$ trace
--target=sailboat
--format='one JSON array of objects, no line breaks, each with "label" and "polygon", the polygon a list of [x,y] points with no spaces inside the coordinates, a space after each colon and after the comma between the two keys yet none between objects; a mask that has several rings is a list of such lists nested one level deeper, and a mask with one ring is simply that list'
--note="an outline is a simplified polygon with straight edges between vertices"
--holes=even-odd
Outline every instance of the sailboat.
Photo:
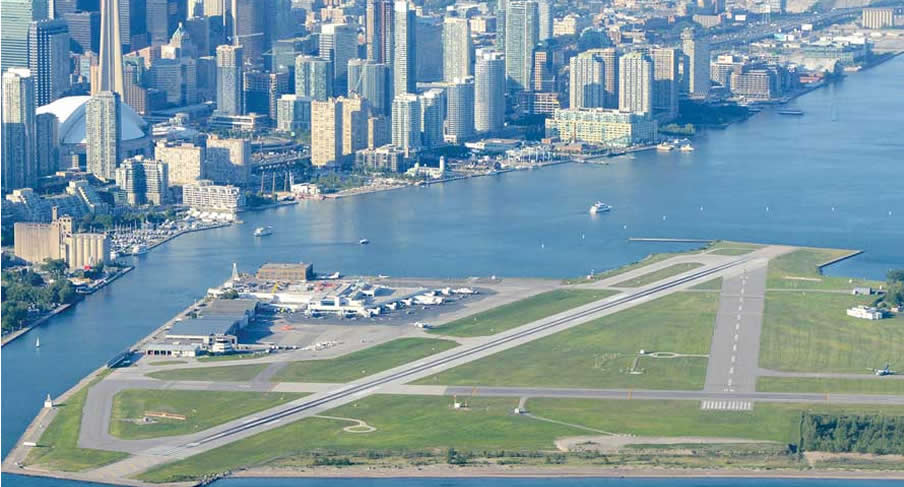
[{"label": "sailboat", "polygon": [[36,338],[35,347],[36,348],[40,348],[40,337]]}]

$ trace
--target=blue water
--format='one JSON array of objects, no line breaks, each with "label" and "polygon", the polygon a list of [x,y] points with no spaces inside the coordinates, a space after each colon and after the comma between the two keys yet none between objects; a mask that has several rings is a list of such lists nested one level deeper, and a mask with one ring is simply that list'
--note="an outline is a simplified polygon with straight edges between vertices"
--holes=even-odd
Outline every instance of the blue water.
[{"label": "blue water", "polygon": [[[246,272],[267,261],[307,261],[320,271],[419,276],[573,276],[623,265],[653,252],[684,249],[687,245],[627,242],[633,236],[712,238],[861,249],[866,253],[828,269],[830,274],[881,279],[889,268],[904,267],[904,191],[900,188],[904,167],[904,87],[904,58],[900,58],[804,96],[793,103],[807,114],[802,117],[785,117],[766,111],[745,122],[698,138],[695,153],[646,152],[612,160],[611,166],[568,165],[330,201],[314,202],[243,215],[246,224],[183,236],[135,260],[136,270],[2,349],[2,454],[6,454],[41,406],[45,394],[59,395],[116,353],[130,345],[229,276],[234,261]],[[586,208],[600,198],[616,208],[611,214],[590,217]],[[252,229],[262,225],[273,225],[275,234],[266,238],[253,238]],[[2,480],[16,486],[39,481],[3,475]],[[372,242],[368,247],[356,244],[364,236]],[[35,336],[41,336],[42,348],[34,349]]]}]

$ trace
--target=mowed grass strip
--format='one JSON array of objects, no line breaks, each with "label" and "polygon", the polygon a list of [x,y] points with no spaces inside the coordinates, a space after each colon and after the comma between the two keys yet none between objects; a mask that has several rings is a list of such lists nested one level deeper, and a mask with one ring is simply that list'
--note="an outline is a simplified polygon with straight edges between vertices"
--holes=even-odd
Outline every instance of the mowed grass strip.
[{"label": "mowed grass strip", "polygon": [[360,419],[377,429],[371,433],[349,433],[342,430],[351,423],[318,418],[309,418],[244,439],[186,459],[155,468],[139,476],[143,480],[154,482],[190,480],[209,474],[264,464],[272,460],[323,450],[344,454],[369,451],[396,452],[454,448],[460,450],[526,450],[533,451],[554,449],[554,441],[557,437],[583,434],[587,432],[575,428],[539,421],[513,414],[511,410],[518,405],[518,398],[496,398],[474,397],[469,399],[469,410],[456,410],[451,407],[452,397],[375,395],[324,413],[329,416]]},{"label": "mowed grass strip", "polygon": [[641,275],[635,278],[617,283],[612,287],[624,287],[631,288],[644,286],[694,269],[704,265],[700,263],[681,263],[674,264],[656,271]]},{"label": "mowed grass strip", "polygon": [[88,389],[99,381],[96,380],[71,396],[63,403],[56,405],[58,412],[39,440],[38,447],[32,448],[28,455],[25,463],[29,465],[37,464],[53,470],[73,472],[95,468],[124,459],[129,454],[119,452],[79,448],[77,444],[80,431],[82,413]]},{"label": "mowed grass strip", "polygon": [[717,278],[713,279],[694,286],[689,289],[695,290],[711,290],[720,291],[722,287],[722,277]]},{"label": "mowed grass strip", "polygon": [[760,351],[760,366],[769,369],[789,371],[820,372],[869,373],[869,368],[878,368],[887,363],[904,365],[904,318],[868,320],[846,316],[846,310],[852,306],[870,303],[874,298],[837,293],[794,291],[773,291],[766,293],[766,299]]},{"label": "mowed grass strip", "polygon": [[393,368],[459,346],[456,342],[450,340],[423,338],[401,338],[332,359],[291,362],[270,380],[277,382],[348,382],[369,375]]},{"label": "mowed grass strip", "polygon": [[878,287],[882,282],[860,279],[851,279],[843,277],[833,277],[823,275],[819,266],[825,263],[851,253],[851,250],[837,249],[809,248],[800,248],[769,261],[767,284],[767,289],[830,289],[849,290],[854,287],[859,286]]},{"label": "mowed grass strip", "polygon": [[447,323],[428,332],[437,334],[464,337],[492,335],[598,300],[614,295],[618,291],[604,290],[574,289],[561,289],[543,293]]},{"label": "mowed grass strip", "polygon": [[701,410],[699,401],[662,401],[570,399],[531,398],[526,406],[531,413],[539,416],[620,434],[631,434],[639,436],[680,436],[738,438],[773,441],[798,444],[800,416],[802,411],[842,414],[878,414],[897,415],[904,414],[904,406],[834,405],[819,405],[788,403],[757,403],[752,411],[717,411]]},{"label": "mowed grass strip", "polygon": [[[129,389],[121,391],[114,396],[110,432],[114,436],[125,439],[143,439],[194,433],[260,411],[300,398],[305,394],[266,392]],[[153,423],[144,423],[133,421],[142,419],[147,412],[170,413],[184,416],[185,420],[153,417]]]},{"label": "mowed grass strip", "polygon": [[231,382],[246,382],[251,380],[265,369],[269,364],[244,364],[246,365],[224,366],[206,367],[184,368],[155,372],[146,375],[153,378],[164,380],[189,381],[187,380],[200,381]]},{"label": "mowed grass strip", "polygon": [[756,249],[751,248],[747,249],[743,248],[718,248],[708,252],[708,254],[716,255],[731,256],[738,256],[747,254],[752,252]]},{"label": "mowed grass strip", "polygon": [[759,377],[757,384],[757,391],[768,392],[813,393],[827,393],[879,394],[888,395],[904,395],[904,380],[878,377],[874,378],[854,379],[809,378],[785,377]]},{"label": "mowed grass strip", "polygon": [[627,373],[640,349],[687,354],[708,354],[719,298],[716,293],[678,292],[534,341],[419,380],[415,384],[438,385],[531,386],[609,388],[692,389],[703,388],[707,358],[685,358],[657,359],[645,357],[638,364],[644,373],[635,375]]}]

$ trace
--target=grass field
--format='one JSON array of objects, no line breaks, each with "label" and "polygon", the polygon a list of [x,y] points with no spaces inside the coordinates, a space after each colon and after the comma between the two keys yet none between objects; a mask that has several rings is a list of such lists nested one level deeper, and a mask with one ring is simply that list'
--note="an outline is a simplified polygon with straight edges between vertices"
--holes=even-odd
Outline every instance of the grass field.
[{"label": "grass field", "polygon": [[67,471],[80,471],[99,467],[128,457],[127,453],[79,448],[77,445],[81,422],[82,413],[88,389],[98,381],[94,381],[88,386],[75,393],[64,403],[56,405],[60,408],[52,422],[45,431],[38,442],[39,447],[31,449],[25,463],[30,465],[38,464],[54,470]]},{"label": "grass field", "polygon": [[255,359],[270,355],[266,352],[255,352],[253,353],[238,353],[219,355],[203,356],[197,359],[200,362],[207,362],[230,361]]},{"label": "grass field", "polygon": [[702,389],[707,359],[703,358],[642,359],[639,365],[646,371],[643,375],[626,374],[639,350],[673,352],[687,354],[708,354],[718,301],[716,293],[701,293],[679,292],[635,307],[475,361],[420,380],[417,384],[615,388]]},{"label": "grass field", "polygon": [[702,283],[694,286],[689,289],[697,290],[709,290],[720,291],[722,287],[722,278],[720,277]]},{"label": "grass field", "polygon": [[769,264],[767,283],[767,289],[838,289],[849,290],[856,286],[868,286],[877,287],[882,283],[875,281],[826,276],[821,273],[819,266],[829,261],[850,253],[850,250],[835,249],[800,248],[771,260]]},{"label": "grass field", "polygon": [[701,263],[681,263],[674,264],[650,273],[644,274],[635,278],[617,283],[612,287],[624,287],[631,288],[644,286],[691,270],[703,266]]},{"label": "grass field", "polygon": [[556,437],[581,434],[581,429],[537,421],[512,414],[512,410],[518,403],[518,398],[472,398],[470,410],[452,410],[449,397],[375,395],[330,411],[326,415],[360,419],[377,428],[375,432],[364,434],[345,433],[342,429],[350,423],[317,418],[305,419],[150,471],[141,475],[141,479],[155,482],[193,479],[205,474],[261,464],[273,459],[315,451],[349,452],[360,451],[412,451],[448,448],[482,450],[507,449],[536,451],[554,448],[553,442]]},{"label": "grass field", "polygon": [[756,249],[750,248],[718,248],[708,252],[708,254],[730,256],[738,256],[747,254],[752,252]]},{"label": "grass field", "polygon": [[223,381],[246,382],[252,379],[266,368],[269,364],[247,364],[231,366],[209,367],[184,368],[155,372],[146,375],[157,379],[166,380],[185,380],[208,381]]},{"label": "grass field", "polygon": [[[125,439],[143,439],[194,433],[260,411],[285,403],[303,396],[303,394],[264,392],[209,391],[189,390],[163,390],[134,389],[122,391],[115,395],[113,401],[110,433],[114,436]],[[148,411],[173,413],[186,416],[184,420],[154,418],[155,422],[147,424],[137,424],[129,420],[143,418]]]},{"label": "grass field", "polygon": [[458,346],[456,342],[449,340],[422,338],[401,338],[332,359],[291,362],[270,380],[277,382],[348,382],[369,375],[393,368]]},{"label": "grass field", "polygon": [[547,292],[456,320],[429,331],[431,333],[462,337],[491,335],[535,321],[615,294],[616,291],[607,290],[571,289],[562,289]]},{"label": "grass field", "polygon": [[804,378],[782,377],[759,377],[757,384],[757,391],[772,392],[849,393],[904,395],[904,380],[886,378],[840,379]]},{"label": "grass field", "polygon": [[870,303],[873,298],[837,293],[774,291],[766,293],[766,297],[760,354],[760,366],[769,369],[793,371],[869,373],[867,369],[879,367],[887,363],[904,365],[904,319],[867,320],[848,317],[844,312],[851,306]]},{"label": "grass field", "polygon": [[[372,459],[407,451],[407,458],[419,460],[418,452],[451,448],[461,451],[509,450],[527,453],[553,450],[555,439],[569,436],[588,435],[588,431],[511,414],[511,410],[519,401],[515,398],[487,398],[478,396],[470,399],[470,411],[452,410],[449,397],[376,395],[327,412],[326,415],[361,419],[377,429],[374,433],[356,434],[341,431],[349,423],[317,418],[309,418],[179,461],[155,468],[141,475],[139,479],[155,482],[190,480],[204,475],[274,462],[299,465],[291,459],[317,452],[335,455],[356,455]],[[749,438],[788,443],[797,441],[800,412],[805,406],[793,404],[761,404],[750,413],[701,411],[699,401],[612,401],[557,399],[530,399],[527,404],[529,411],[540,416],[611,432],[656,436],[708,436]],[[819,411],[838,411],[902,413],[904,408],[820,407]]]},{"label": "grass field", "polygon": [[527,407],[530,412],[542,417],[564,421],[610,432],[643,436],[701,436],[726,437],[776,441],[784,443],[798,443],[800,415],[801,410],[825,412],[852,412],[859,413],[882,412],[889,414],[904,414],[904,406],[843,406],[821,405],[817,406],[791,403],[758,403],[750,412],[705,411],[700,409],[700,401],[632,401],[577,399],[562,400],[541,398],[528,400]]}]

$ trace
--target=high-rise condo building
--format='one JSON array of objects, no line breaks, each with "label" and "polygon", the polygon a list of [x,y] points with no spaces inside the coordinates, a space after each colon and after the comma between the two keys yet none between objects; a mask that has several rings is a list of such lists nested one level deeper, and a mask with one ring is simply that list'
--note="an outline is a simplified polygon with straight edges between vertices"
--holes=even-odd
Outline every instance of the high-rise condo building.
[{"label": "high-rise condo building", "polygon": [[664,120],[671,120],[678,116],[679,60],[680,56],[678,50],[674,48],[654,48],[650,50],[650,55],[653,61],[654,72],[653,95],[653,111]]},{"label": "high-rise condo building", "polygon": [[36,102],[34,77],[28,68],[11,68],[2,74],[2,135],[2,189],[4,193],[24,187],[32,187],[37,183],[35,120]]},{"label": "high-rise condo building", "polygon": [[243,88],[243,46],[222,45],[217,47],[217,113],[224,115],[238,115],[242,113],[243,102],[242,98]]},{"label": "high-rise condo building", "polygon": [[12,67],[28,67],[28,54],[27,43],[29,24],[34,21],[46,19],[51,17],[50,7],[53,3],[46,0],[0,0],[0,39],[0,70],[4,71]]},{"label": "high-rise condo building", "polygon": [[652,59],[640,52],[631,52],[621,57],[619,61],[619,110],[646,115],[652,115],[653,67]]},{"label": "high-rise condo building", "polygon": [[416,94],[404,93],[395,97],[392,104],[391,133],[392,145],[409,153],[415,150],[421,146],[421,111],[419,98]]},{"label": "high-rise condo building", "polygon": [[437,88],[433,88],[425,92],[419,96],[419,101],[421,112],[420,122],[421,141],[422,147],[431,148],[436,147],[444,144],[444,123],[446,116],[446,107],[445,90]]},{"label": "high-rise condo building", "polygon": [[353,160],[356,151],[367,148],[368,144],[368,132],[369,104],[367,100],[359,96],[341,97],[336,100],[342,105],[342,149],[343,163],[349,162]]},{"label": "high-rise condo building", "polygon": [[29,27],[28,40],[28,66],[36,80],[36,98],[38,106],[45,105],[63,96],[70,87],[69,31],[66,22],[60,19],[44,20],[32,22]]},{"label": "high-rise condo building", "polygon": [[416,93],[416,16],[414,11],[406,0],[396,0],[394,4],[394,34],[393,67],[392,73],[393,79],[393,92],[394,96],[405,93]]},{"label": "high-rise condo building", "polygon": [[480,132],[493,131],[501,129],[504,123],[505,109],[505,62],[500,52],[489,51],[479,53],[475,65],[475,102],[474,113],[475,131]]},{"label": "high-rise condo building", "polygon": [[233,44],[242,46],[245,50],[244,54],[245,58],[254,61],[260,59],[267,50],[267,31],[270,27],[267,22],[268,16],[267,2],[259,0],[231,0],[231,6],[228,11],[231,16],[226,23],[232,27],[231,35]]},{"label": "high-rise condo building", "polygon": [[472,137],[474,133],[475,85],[471,77],[453,81],[446,88],[446,124],[445,139],[454,144],[459,144]]},{"label": "high-rise condo building", "polygon": [[342,94],[347,86],[347,69],[349,61],[357,57],[357,30],[355,26],[350,24],[324,24],[321,29],[319,40],[319,52],[321,58],[331,61],[333,68],[333,80],[334,94]]},{"label": "high-rise condo building", "polygon": [[472,46],[469,22],[467,18],[459,17],[445,17],[443,27],[443,79],[447,82],[451,82],[457,79],[462,79],[472,75],[472,66],[473,62],[472,55],[473,50]]},{"label": "high-rise condo building", "polygon": [[333,95],[334,77],[333,79],[334,72],[331,61],[305,55],[300,55],[296,57],[295,72],[295,94],[301,96],[306,96],[318,101],[325,101]]},{"label": "high-rise condo building", "polygon": [[362,96],[368,100],[372,113],[382,115],[389,115],[389,70],[385,64],[379,64],[360,59],[352,59],[348,64],[348,82],[347,91],[350,96],[356,94]]},{"label": "high-rise condo building", "polygon": [[394,38],[393,34],[394,28],[394,0],[366,0],[366,54],[368,62],[385,64],[390,67],[393,62],[393,46]]},{"label": "high-rise condo building", "polygon": [[168,195],[168,164],[150,159],[145,159],[142,155],[126,159],[116,170],[115,175],[116,184],[126,195],[126,200],[130,206],[138,206],[146,204],[160,205],[166,202]]},{"label": "high-rise condo building", "polygon": [[542,41],[549,39],[553,37],[553,23],[554,17],[553,6],[554,0],[538,0],[538,28],[539,40]]},{"label": "high-rise condo building", "polygon": [[682,49],[684,56],[684,76],[682,80],[682,90],[694,97],[706,97],[710,89],[710,48],[707,40],[703,38],[697,39],[693,28],[688,28],[683,30],[680,36]]},{"label": "high-rise condo building", "polygon": [[604,60],[598,50],[590,50],[581,53],[571,59],[569,67],[570,71],[570,109],[604,107],[606,95],[605,90],[606,74]]},{"label": "high-rise condo building", "polygon": [[539,31],[538,6],[536,2],[529,0],[511,0],[507,2],[505,18],[505,55],[507,86],[509,92],[529,91],[532,79],[533,51],[539,40]]},{"label": "high-rise condo building", "polygon": [[333,98],[323,101],[311,101],[311,124],[312,128],[311,141],[311,164],[317,167],[333,166],[341,163],[343,147],[342,103]]},{"label": "high-rise condo building", "polygon": [[93,174],[100,179],[107,181],[115,180],[115,171],[120,161],[121,123],[121,114],[120,107],[121,99],[119,94],[111,91],[102,91],[92,96],[87,102],[85,107],[87,171]]}]

